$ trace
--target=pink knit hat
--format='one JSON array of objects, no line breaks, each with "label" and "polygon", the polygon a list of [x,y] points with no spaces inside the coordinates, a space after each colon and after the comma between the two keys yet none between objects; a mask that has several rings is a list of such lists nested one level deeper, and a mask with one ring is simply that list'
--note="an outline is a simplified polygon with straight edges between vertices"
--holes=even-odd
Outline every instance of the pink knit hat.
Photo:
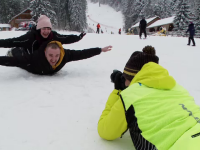
[{"label": "pink knit hat", "polygon": [[36,30],[37,28],[37,30],[43,28],[43,27],[47,27],[52,28],[52,26],[49,18],[45,15],[41,15],[38,19],[37,26]]}]

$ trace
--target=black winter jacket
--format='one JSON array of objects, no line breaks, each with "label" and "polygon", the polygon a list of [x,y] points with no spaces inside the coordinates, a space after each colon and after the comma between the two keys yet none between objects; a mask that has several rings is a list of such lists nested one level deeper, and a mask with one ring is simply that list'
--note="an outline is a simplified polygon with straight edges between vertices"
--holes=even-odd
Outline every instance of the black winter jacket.
[{"label": "black winter jacket", "polygon": [[190,23],[189,27],[188,25],[188,31],[187,29],[186,34],[189,30],[190,36],[191,37],[193,37],[195,34],[195,28],[193,23]]},{"label": "black winter jacket", "polygon": [[68,50],[64,49],[65,53],[65,54],[62,61],[58,67],[54,70],[47,60],[45,56],[44,50],[49,42],[46,42],[46,44],[43,44],[40,48],[40,49],[36,51],[31,54],[26,54],[22,56],[10,57],[4,56],[0,56],[0,65],[7,66],[19,67],[28,71],[34,74],[45,75],[50,75],[55,73],[59,71],[67,62],[80,60],[85,59],[92,57],[101,53],[101,48],[94,48],[82,50],[76,50],[78,51],[72,50]]},{"label": "black winter jacket", "polygon": [[139,28],[142,29],[146,29],[147,23],[145,19],[143,19],[140,21]]},{"label": "black winter jacket", "polygon": [[43,38],[40,33],[40,30],[36,30],[36,28],[31,29],[33,30],[27,32],[26,34],[16,38],[5,39],[1,39],[0,42],[0,47],[10,48],[13,47],[23,47],[25,51],[29,54],[33,53],[36,49],[37,51],[41,45],[45,42],[51,40],[53,40],[61,42],[63,44],[68,44],[76,42],[80,40],[81,39],[79,36],[75,35],[61,35],[54,31],[52,31],[48,37],[49,38]]}]

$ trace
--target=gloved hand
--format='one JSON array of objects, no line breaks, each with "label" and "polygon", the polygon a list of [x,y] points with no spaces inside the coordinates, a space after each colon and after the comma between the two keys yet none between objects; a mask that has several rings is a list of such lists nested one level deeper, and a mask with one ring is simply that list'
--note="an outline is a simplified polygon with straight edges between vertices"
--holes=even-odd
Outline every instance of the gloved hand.
[{"label": "gloved hand", "polygon": [[126,88],[125,83],[125,79],[122,75],[122,72],[117,70],[114,70],[112,74],[111,75],[111,82],[115,83],[114,84],[115,89],[120,90],[124,90]]},{"label": "gloved hand", "polygon": [[83,32],[79,35],[80,39],[82,39],[86,34],[87,33]]}]

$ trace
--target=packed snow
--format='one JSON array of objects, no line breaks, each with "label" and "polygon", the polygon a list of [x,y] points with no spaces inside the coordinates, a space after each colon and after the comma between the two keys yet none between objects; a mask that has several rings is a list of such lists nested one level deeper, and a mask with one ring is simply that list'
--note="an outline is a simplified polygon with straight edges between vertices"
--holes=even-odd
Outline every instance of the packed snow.
[{"label": "packed snow", "polygon": [[[122,71],[131,54],[135,51],[140,50],[146,45],[150,45],[154,46],[160,59],[159,63],[168,70],[170,74],[175,78],[177,82],[186,88],[194,98],[197,104],[200,105],[200,87],[198,83],[200,74],[198,67],[200,63],[200,53],[198,43],[200,43],[200,39],[196,39],[197,47],[187,46],[187,38],[169,37],[149,37],[145,40],[140,40],[138,36],[134,35],[128,35],[88,34],[79,42],[63,46],[67,49],[84,49],[92,47],[103,47],[109,45],[113,46],[113,50],[88,59],[67,63],[63,69],[55,75],[51,76],[46,76],[34,75],[16,67],[7,67],[1,66],[0,73],[0,89],[1,93],[0,108],[0,150],[56,150],[54,149],[64,150],[68,149],[73,150],[88,150],[92,149],[99,150],[122,150],[120,149],[133,150],[133,145],[130,136],[128,132],[121,138],[114,141],[106,141],[100,138],[97,131],[97,126],[99,118],[104,108],[108,97],[114,86],[110,79],[110,75],[114,69],[118,69]],[[22,31],[5,31],[0,33],[0,39],[6,38],[17,37],[25,33]],[[0,48],[0,55],[4,56],[9,48]],[[70,34],[67,32],[59,32],[63,34]]]},{"label": "packed snow", "polygon": [[[114,69],[123,70],[124,67],[131,54],[135,51],[140,50],[146,45],[150,45],[154,46],[160,59],[159,63],[168,70],[171,75],[175,78],[177,82],[186,88],[194,98],[197,104],[200,105],[200,87],[198,83],[200,74],[198,67],[200,63],[200,53],[198,43],[200,43],[200,39],[195,39],[197,47],[187,46],[188,38],[168,37],[162,37],[148,36],[146,40],[140,40],[138,36],[134,35],[117,35],[119,28],[123,28],[123,18],[121,12],[117,12],[108,6],[96,4],[88,3],[88,8],[87,17],[89,26],[96,32],[96,25],[100,22],[103,32],[109,34],[101,34],[89,33],[80,41],[76,43],[68,45],[62,45],[67,49],[73,49],[80,50],[95,47],[104,47],[112,44],[113,50],[88,59],[68,63],[56,74],[52,76],[45,76],[35,75],[16,67],[10,67],[0,66],[0,89],[1,93],[0,106],[0,150],[71,150],[134,150],[130,136],[128,132],[121,138],[114,141],[107,141],[100,138],[97,131],[97,126],[99,118],[105,106],[108,96],[113,91],[114,86],[110,79],[110,75]],[[25,31],[5,31],[0,33],[0,39],[17,37],[26,33]],[[0,48],[0,55],[3,57],[10,48]],[[81,34],[74,32],[68,32],[60,31],[61,34]],[[116,34],[111,35],[111,31]]]}]

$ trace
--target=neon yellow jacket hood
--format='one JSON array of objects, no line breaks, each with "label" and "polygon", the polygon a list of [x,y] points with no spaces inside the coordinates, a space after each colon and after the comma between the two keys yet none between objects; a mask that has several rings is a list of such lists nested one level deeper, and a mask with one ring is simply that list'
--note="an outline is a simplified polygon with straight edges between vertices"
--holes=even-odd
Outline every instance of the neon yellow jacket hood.
[{"label": "neon yellow jacket hood", "polygon": [[143,84],[149,87],[159,89],[172,89],[176,84],[176,82],[173,77],[169,75],[168,71],[161,66],[153,62],[149,62],[142,67],[141,71],[138,72],[131,82],[130,86],[131,85],[138,82]]}]

